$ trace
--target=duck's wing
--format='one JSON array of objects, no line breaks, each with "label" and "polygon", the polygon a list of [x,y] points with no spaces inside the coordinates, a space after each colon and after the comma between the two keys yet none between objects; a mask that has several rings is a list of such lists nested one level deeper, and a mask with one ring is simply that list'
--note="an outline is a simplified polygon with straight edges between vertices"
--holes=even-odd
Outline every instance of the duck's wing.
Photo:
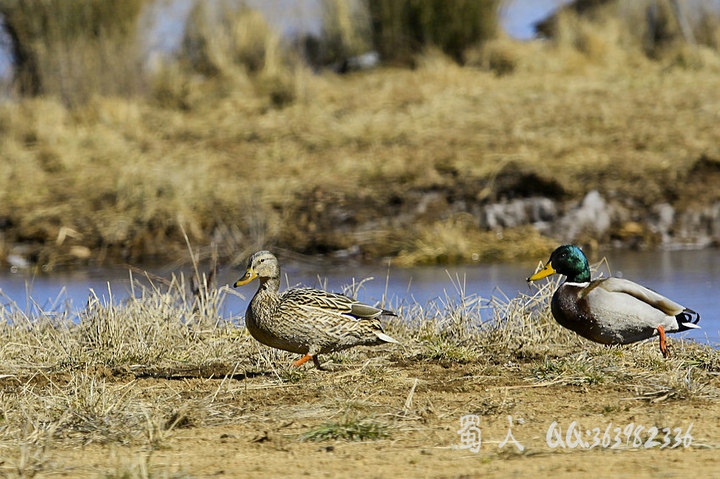
[{"label": "duck's wing", "polygon": [[318,308],[322,310],[342,314],[349,315],[359,319],[370,318],[375,318],[381,315],[391,315],[396,316],[394,312],[375,307],[362,303],[340,294],[328,292],[312,288],[295,288],[284,292],[281,297],[282,301],[305,307]]},{"label": "duck's wing", "polygon": [[587,295],[590,291],[596,287],[601,288],[610,293],[620,293],[629,295],[639,300],[644,302],[670,316],[676,316],[688,310],[683,306],[650,289],[631,281],[620,278],[608,278],[595,281],[585,290],[588,290],[582,294]]},{"label": "duck's wing", "polygon": [[383,315],[391,315],[396,316],[394,312],[364,304],[343,295],[310,288],[298,288],[285,291],[281,296],[281,307],[288,314],[295,314],[303,310],[306,317],[313,318],[316,323],[324,324],[323,331],[333,338],[340,338],[348,336],[361,336],[372,335],[384,342],[397,343],[397,341],[383,332],[383,328],[379,318]]}]

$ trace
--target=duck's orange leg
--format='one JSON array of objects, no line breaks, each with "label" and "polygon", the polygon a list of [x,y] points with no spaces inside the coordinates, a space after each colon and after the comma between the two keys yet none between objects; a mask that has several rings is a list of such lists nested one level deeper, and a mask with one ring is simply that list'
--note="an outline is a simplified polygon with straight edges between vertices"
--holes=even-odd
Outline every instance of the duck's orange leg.
[{"label": "duck's orange leg", "polygon": [[662,353],[664,358],[670,358],[671,356],[669,350],[667,349],[665,331],[663,326],[662,325],[657,327],[658,333],[659,331],[660,343],[660,349]]},{"label": "duck's orange leg", "polygon": [[311,359],[313,359],[313,355],[309,353],[304,356],[290,365],[298,367],[300,366],[306,362]]}]

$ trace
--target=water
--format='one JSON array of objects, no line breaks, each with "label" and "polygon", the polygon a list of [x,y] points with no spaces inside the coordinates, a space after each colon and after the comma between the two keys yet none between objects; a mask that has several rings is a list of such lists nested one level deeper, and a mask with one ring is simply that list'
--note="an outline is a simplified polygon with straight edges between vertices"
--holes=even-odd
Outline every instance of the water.
[{"label": "water", "polygon": [[[446,267],[426,267],[405,269],[383,266],[329,266],[324,262],[316,261],[311,264],[299,263],[284,265],[282,287],[303,285],[326,288],[331,291],[341,292],[344,286],[365,280],[358,290],[358,299],[371,303],[387,298],[392,306],[417,302],[424,305],[433,300],[461,297],[461,289],[467,295],[477,295],[483,298],[513,296],[521,292],[527,293],[531,291],[525,280],[537,263],[486,264]],[[717,287],[720,282],[720,251],[711,249],[704,250],[634,252],[615,251],[605,254],[612,271],[603,265],[600,270],[606,275],[620,276],[643,284],[700,313],[702,329],[685,333],[690,337],[715,344],[720,343],[720,319],[717,314],[720,304]],[[34,277],[21,273],[0,275],[0,304],[7,305],[13,301],[21,310],[30,310],[34,303],[43,310],[62,308],[69,304],[75,310],[84,307],[91,288],[100,297],[109,298],[108,287],[109,282],[114,300],[118,301],[130,295],[130,283],[128,271],[122,268],[110,268]],[[237,294],[228,294],[224,314],[227,318],[243,315],[248,301],[257,289],[257,282],[236,289]],[[228,268],[218,272],[218,285],[232,284],[244,271]],[[155,274],[168,278],[172,272],[156,268],[150,270]]]}]

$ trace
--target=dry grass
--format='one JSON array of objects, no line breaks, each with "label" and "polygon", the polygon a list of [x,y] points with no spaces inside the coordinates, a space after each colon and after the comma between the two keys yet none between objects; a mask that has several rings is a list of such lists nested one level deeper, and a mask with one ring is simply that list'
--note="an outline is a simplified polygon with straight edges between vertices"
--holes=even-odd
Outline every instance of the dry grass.
[{"label": "dry grass", "polygon": [[[424,52],[413,71],[389,68],[353,75],[312,74],[300,65],[256,11],[230,8],[219,20],[203,10],[202,3],[191,17],[182,55],[156,72],[151,100],[97,97],[71,110],[51,98],[20,99],[0,105],[0,223],[3,227],[0,260],[14,253],[47,270],[80,262],[167,260],[184,256],[183,228],[207,256],[215,245],[223,261],[232,261],[256,247],[278,247],[306,254],[355,254],[365,259],[400,256],[404,263],[505,259],[536,254],[544,241],[530,230],[480,230],[474,220],[485,205],[514,198],[549,194],[559,201],[577,201],[593,188],[622,201],[635,215],[662,201],[681,209],[690,203],[717,199],[711,181],[702,181],[692,172],[700,158],[720,159],[716,111],[720,102],[712,51],[706,50],[701,63],[650,61],[592,24],[580,22],[567,28],[586,40],[523,44],[499,37],[473,52],[465,51],[466,69],[435,50]],[[333,34],[349,45],[359,40],[336,5]],[[528,248],[511,248],[501,238],[533,238]]]},{"label": "dry grass", "polygon": [[26,96],[44,95],[58,97],[68,106],[82,105],[95,95],[131,97],[140,94],[143,84],[142,61],[138,35],[140,15],[145,2],[141,0],[54,0],[39,2],[29,2],[10,0],[0,3],[0,12],[5,30],[9,37],[11,54],[15,68],[15,86]]},{"label": "dry grass", "polygon": [[[639,401],[717,401],[720,397],[717,377],[720,367],[717,350],[671,337],[672,360],[662,360],[654,342],[611,348],[591,344],[558,326],[549,314],[549,300],[557,283],[546,282],[530,295],[487,300],[467,293],[458,281],[455,294],[424,304],[402,304],[398,309],[401,319],[389,321],[386,330],[402,344],[380,348],[361,348],[329,356],[332,372],[288,368],[293,355],[261,346],[232,321],[220,319],[227,290],[202,289],[199,296],[191,295],[181,276],[165,283],[136,286],[134,296],[118,304],[110,293],[91,292],[87,306],[77,314],[60,306],[54,311],[33,310],[28,312],[9,306],[3,307],[0,334],[0,448],[5,462],[0,463],[2,474],[24,476],[63,470],[53,451],[77,446],[118,447],[142,447],[149,451],[163,450],[178,436],[208,427],[252,423],[267,414],[266,406],[273,410],[273,420],[285,424],[302,421],[281,439],[258,430],[250,443],[314,441],[359,441],[389,439],[432,411],[431,405],[412,404],[416,388],[447,387],[428,376],[412,385],[399,373],[412,365],[454,365],[477,370],[480,376],[536,386],[602,388],[608,386],[630,389]],[[144,463],[120,464],[106,477],[182,477],[183,471],[157,469],[146,455]],[[288,388],[323,396],[322,403],[278,403],[263,405],[261,397],[269,391]],[[404,407],[382,406],[387,391],[401,390]],[[483,414],[504,414],[506,406],[486,400]]]},{"label": "dry grass", "polygon": [[[197,2],[188,18],[177,65],[172,63],[164,66],[159,75],[155,88],[154,96],[165,106],[191,108],[208,101],[208,95],[221,98],[232,95],[245,95],[259,99],[267,99],[273,107],[281,107],[293,102],[302,94],[302,82],[305,72],[298,57],[284,42],[280,35],[269,26],[261,13],[243,6],[224,3],[212,10],[209,4]],[[193,76],[200,74],[204,80],[200,81],[203,97],[193,97],[191,83],[199,83]]]},{"label": "dry grass", "polygon": [[636,63],[639,58],[650,58],[666,64],[689,68],[718,67],[718,51],[717,34],[720,23],[720,14],[708,3],[690,4],[666,0],[654,1],[620,2],[575,2],[587,8],[575,8],[571,5],[540,25],[540,32],[549,37],[557,48],[574,50],[594,62]]},{"label": "dry grass", "polygon": [[505,229],[500,231],[479,231],[471,214],[452,216],[447,220],[436,222],[430,225],[421,225],[405,242],[394,263],[399,266],[411,266],[421,264],[454,264],[459,263],[512,261],[518,258],[546,256],[553,248],[556,243],[540,234],[533,228],[529,226]]},{"label": "dry grass", "polygon": [[308,62],[318,68],[322,68],[329,65],[338,69],[342,68],[342,63],[349,58],[366,53],[372,49],[370,37],[370,23],[367,11],[361,2],[348,2],[341,0],[323,0],[323,8],[322,29],[318,38],[308,34],[303,40],[304,54]]},{"label": "dry grass", "polygon": [[458,0],[449,8],[447,2],[431,0],[424,1],[404,0],[400,1],[384,0],[364,0],[369,13],[374,47],[386,61],[406,64],[415,60],[415,56],[429,48],[437,48],[460,63],[465,51],[495,37],[498,29],[498,9],[500,2],[496,0],[472,1]]},{"label": "dry grass", "polygon": [[[273,35],[254,14],[240,9],[222,29],[208,31],[198,14],[193,48],[201,52],[195,65],[170,64],[158,74],[153,101],[98,97],[71,111],[49,97],[0,104],[0,220],[3,226],[0,259],[17,250],[47,269],[77,261],[184,257],[186,240],[201,245],[200,259],[217,252],[228,263],[259,247],[282,247],[305,253],[357,251],[369,258],[394,255],[402,264],[509,259],[526,255],[544,257],[550,245],[531,228],[478,231],[472,216],[484,204],[551,189],[558,199],[579,200],[591,187],[642,206],[668,200],[679,206],[717,195],[716,184],[693,173],[701,156],[707,164],[720,157],[717,120],[720,98],[712,50],[703,63],[654,62],[623,50],[589,26],[578,27],[567,44],[523,44],[502,37],[467,55],[466,69],[436,52],[427,52],[414,71],[391,69],[343,77],[288,68],[271,48]],[[92,291],[80,313],[60,304],[47,311],[34,304],[29,310],[4,300],[0,320],[0,475],[14,477],[79,472],[63,465],[68,457],[97,449],[104,458],[115,447],[143,448],[138,458],[99,469],[106,477],[186,477],[183,469],[157,467],[150,456],[205,428],[228,424],[254,432],[229,454],[269,444],[283,454],[303,439],[376,439],[386,446],[415,430],[432,444],[460,410],[492,418],[517,410],[507,391],[551,389],[558,402],[575,393],[612,418],[627,412],[628,402],[653,406],[680,403],[713,408],[720,396],[718,350],[674,337],[669,340],[674,358],[663,361],[654,342],[608,348],[587,342],[555,324],[547,308],[555,283],[546,283],[532,294],[491,300],[467,294],[458,282],[457,293],[426,304],[402,304],[397,308],[402,320],[387,323],[387,332],[402,344],[331,354],[332,372],[287,368],[293,355],[259,346],[235,321],[220,317],[227,290],[203,289],[195,296],[183,276],[164,283],[137,284],[133,297],[119,304],[109,291]],[[243,31],[264,39],[259,47]]]},{"label": "dry grass", "polygon": [[[330,76],[312,77],[307,89],[312,101],[294,103],[281,110],[269,109],[266,99],[235,95],[198,104],[190,111],[169,110],[127,100],[101,98],[73,114],[52,100],[37,99],[2,105],[3,163],[0,179],[0,215],[9,226],[4,235],[4,251],[18,241],[31,246],[30,260],[49,267],[89,257],[95,262],[107,258],[137,261],[154,257],[178,257],[184,249],[181,226],[196,244],[216,243],[222,257],[230,260],[238,250],[262,245],[277,246],[309,254],[356,249],[367,257],[394,256],[422,241],[422,230],[448,222],[455,211],[470,213],[482,205],[514,194],[512,178],[537,177],[542,183],[524,187],[527,194],[552,182],[564,198],[581,198],[591,187],[645,206],[664,201],[681,202],[697,196],[681,186],[702,154],[718,158],[715,108],[720,101],[713,73],[661,68],[647,63],[641,75],[629,70],[587,66],[584,76],[567,72],[502,76],[445,64],[440,69],[388,70],[345,78]],[[454,257],[467,258],[463,251],[453,251]]]}]

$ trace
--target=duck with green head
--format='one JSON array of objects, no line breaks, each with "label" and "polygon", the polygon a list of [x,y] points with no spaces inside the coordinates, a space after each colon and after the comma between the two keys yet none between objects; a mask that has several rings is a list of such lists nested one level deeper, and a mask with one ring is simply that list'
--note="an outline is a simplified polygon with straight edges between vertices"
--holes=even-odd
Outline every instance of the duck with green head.
[{"label": "duck with green head", "polygon": [[362,303],[343,295],[312,288],[293,288],[278,294],[280,282],[280,268],[277,258],[268,251],[259,251],[250,257],[245,275],[233,284],[236,288],[258,278],[259,286],[247,309],[245,320],[247,329],[256,340],[267,346],[305,355],[291,365],[300,366],[311,358],[318,369],[322,368],[316,355],[341,350],[360,345],[374,345],[398,342],[384,332],[379,318],[384,315],[397,316],[394,312]]},{"label": "duck with green head", "polygon": [[604,344],[628,344],[656,336],[660,336],[660,349],[664,357],[670,357],[664,333],[684,331],[698,328],[699,314],[647,288],[628,280],[614,277],[591,280],[590,270],[587,258],[576,245],[562,245],[554,251],[545,267],[531,276],[526,280],[533,281],[558,273],[566,276],[566,281],[557,288],[551,301],[552,314],[559,324],[590,340]]}]

